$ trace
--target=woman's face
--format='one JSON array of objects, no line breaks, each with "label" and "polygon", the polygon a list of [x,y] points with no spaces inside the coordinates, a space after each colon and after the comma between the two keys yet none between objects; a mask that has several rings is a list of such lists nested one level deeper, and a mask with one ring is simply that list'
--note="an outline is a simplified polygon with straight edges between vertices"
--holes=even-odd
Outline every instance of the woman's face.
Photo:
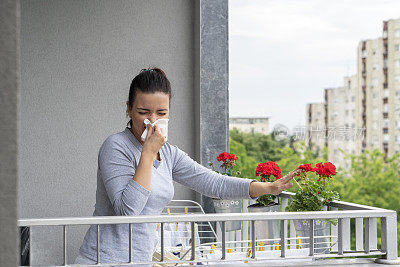
[{"label": "woman's face", "polygon": [[169,95],[161,92],[151,93],[144,93],[138,90],[134,101],[132,104],[132,107],[129,107],[129,103],[130,102],[126,101],[128,114],[132,121],[132,129],[137,136],[135,137],[140,137],[144,131],[145,127],[144,120],[147,119],[152,123],[159,119],[169,119],[169,103],[170,99]]}]

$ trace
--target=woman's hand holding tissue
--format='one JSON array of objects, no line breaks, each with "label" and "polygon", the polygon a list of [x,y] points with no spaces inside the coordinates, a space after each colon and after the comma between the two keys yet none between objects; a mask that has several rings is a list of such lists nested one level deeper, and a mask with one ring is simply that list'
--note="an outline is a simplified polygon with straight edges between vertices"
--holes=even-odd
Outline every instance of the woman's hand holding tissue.
[{"label": "woman's hand holding tissue", "polygon": [[165,137],[164,130],[157,125],[154,125],[154,127],[150,124],[147,125],[148,129],[147,134],[143,147],[143,152],[147,154],[147,153],[153,156],[153,159],[157,157],[157,155],[161,148],[165,143]]},{"label": "woman's hand holding tissue", "polygon": [[300,171],[298,167],[296,169],[283,177],[282,178],[270,183],[262,182],[257,182],[255,181],[250,183],[249,192],[250,197],[254,198],[257,197],[267,194],[276,195],[280,194],[281,192],[292,187],[293,185],[294,184],[289,181]]}]

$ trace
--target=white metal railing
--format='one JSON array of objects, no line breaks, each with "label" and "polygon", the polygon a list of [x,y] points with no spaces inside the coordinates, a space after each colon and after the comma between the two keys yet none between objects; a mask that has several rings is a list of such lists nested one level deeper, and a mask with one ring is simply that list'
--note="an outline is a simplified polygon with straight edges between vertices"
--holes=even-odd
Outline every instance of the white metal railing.
[{"label": "white metal railing", "polygon": [[[63,226],[63,248],[64,265],[67,265],[66,258],[66,236],[67,226],[78,225],[97,225],[97,265],[101,265],[99,234],[99,224],[129,224],[129,236],[131,242],[132,232],[131,224],[142,223],[161,223],[161,256],[159,262],[132,262],[132,243],[129,244],[130,263],[111,263],[115,265],[122,264],[169,264],[173,263],[180,264],[201,262],[203,263],[212,262],[216,263],[220,262],[233,261],[227,258],[227,244],[240,244],[238,252],[247,249],[248,257],[237,261],[257,262],[266,260],[277,259],[277,257],[265,257],[263,253],[256,250],[261,246],[257,242],[255,234],[255,221],[263,221],[280,220],[280,230],[278,259],[302,259],[307,258],[312,259],[374,256],[379,257],[378,262],[398,261],[397,248],[397,217],[395,211],[340,201],[336,201],[331,203],[328,211],[300,212],[282,212],[246,213],[207,214],[172,214],[168,216],[163,215],[153,216],[149,215],[137,216],[102,216],[71,218],[25,219],[18,220],[18,226]],[[221,257],[217,259],[196,258],[196,251],[201,247],[205,252],[207,244],[196,244],[195,231],[191,231],[191,247],[186,253],[191,252],[190,260],[181,260],[171,261],[166,259],[163,237],[164,223],[178,223],[185,222],[190,223],[191,229],[195,229],[195,223],[205,223],[210,225],[211,232],[215,233],[211,226],[210,222],[221,222],[221,229],[220,236],[214,244],[221,249]],[[315,253],[314,240],[322,237],[314,235],[314,223],[315,219],[338,219],[337,226],[331,225],[331,238],[336,239],[333,246],[329,248],[329,253],[325,254]],[[310,227],[309,236],[301,240],[307,240],[308,248],[308,255],[288,255],[292,247],[296,245],[296,236],[293,223],[293,219],[308,220]],[[234,240],[224,231],[227,221],[243,221],[243,233],[247,231],[245,222],[249,222],[250,233]],[[351,249],[350,243],[351,239],[350,219],[355,219],[355,249]],[[283,192],[279,197],[282,204],[282,211],[286,207],[293,193]],[[381,245],[378,249],[377,236],[377,223],[379,219],[381,223]]]}]

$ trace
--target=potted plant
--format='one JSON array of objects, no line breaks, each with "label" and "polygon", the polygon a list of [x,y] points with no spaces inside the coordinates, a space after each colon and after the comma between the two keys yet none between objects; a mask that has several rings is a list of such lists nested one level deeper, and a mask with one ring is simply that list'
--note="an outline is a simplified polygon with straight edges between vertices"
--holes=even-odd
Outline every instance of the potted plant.
[{"label": "potted plant", "polygon": [[[281,174],[282,172],[279,166],[275,162],[271,161],[258,164],[255,173],[258,178],[259,182],[273,182],[281,178]],[[266,194],[268,195],[263,195],[257,198],[256,203],[248,206],[248,212],[274,212],[281,211],[281,206],[279,203],[277,196]],[[276,220],[271,221],[255,221],[256,237],[258,239],[275,239],[279,237],[280,231],[280,223]],[[268,244],[276,243],[275,241],[270,241],[266,243]]]},{"label": "potted plant", "polygon": [[[216,213],[242,213],[243,199],[235,200],[226,200],[213,198],[213,202]],[[236,162],[238,158],[236,155],[227,152],[223,152],[216,157],[217,161],[222,163],[219,167],[224,171],[220,172],[214,169],[214,165],[211,161],[209,164],[213,170],[224,175],[231,176],[233,171],[233,167],[236,166]],[[225,229],[227,231],[233,231],[241,229],[241,221],[229,221],[231,222],[226,222]],[[240,171],[233,172],[237,175],[240,175]]]},{"label": "potted plant", "polygon": [[[323,163],[321,162],[316,164],[315,169],[309,164],[304,164],[299,166],[300,171],[297,178],[294,179],[298,185],[298,189],[296,193],[292,198],[290,203],[285,210],[290,212],[311,211],[321,211],[332,201],[339,199],[339,195],[336,191],[329,190],[329,183],[333,176],[336,175],[336,166],[330,162]],[[314,222],[314,236],[329,236],[331,223],[336,225],[337,221],[328,219],[324,220],[316,219]],[[307,220],[293,220],[297,237],[308,237],[310,228],[309,221]],[[315,242],[314,247],[317,253],[329,252],[329,238],[314,238]]]}]

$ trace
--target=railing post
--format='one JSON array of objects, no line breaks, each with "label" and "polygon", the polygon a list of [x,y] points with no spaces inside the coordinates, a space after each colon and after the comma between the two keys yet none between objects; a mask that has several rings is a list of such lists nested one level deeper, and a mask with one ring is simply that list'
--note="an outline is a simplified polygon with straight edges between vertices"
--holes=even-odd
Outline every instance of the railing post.
[{"label": "railing post", "polygon": [[191,236],[192,242],[191,247],[192,251],[191,256],[191,260],[195,260],[195,222],[191,222],[191,231],[192,229]]},{"label": "railing post", "polygon": [[393,216],[391,216],[385,217],[381,219],[381,230],[382,238],[381,236],[382,246],[386,253],[386,254],[383,259],[395,261],[393,260],[398,260],[397,239],[397,217],[395,212]]},{"label": "railing post", "polygon": [[221,228],[222,240],[221,238],[222,246],[222,255],[221,259],[223,260],[226,259],[226,221],[221,221]]},{"label": "railing post", "polygon": [[[160,261],[163,262],[164,260],[164,252],[165,246],[164,241],[165,243],[164,238],[164,224],[162,221],[160,224],[161,243],[161,251],[160,255],[161,253]],[[193,227],[192,230],[193,232]]]},{"label": "railing post", "polygon": [[365,218],[365,233],[364,248],[365,253],[369,254],[370,252],[370,218]]},{"label": "railing post", "polygon": [[340,218],[338,220],[338,255],[343,255],[343,220],[344,219]]},{"label": "railing post", "polygon": [[355,218],[355,228],[356,246],[356,251],[362,251],[363,249],[363,218]]},{"label": "railing post", "polygon": [[[336,243],[332,246],[331,251],[334,252],[338,251],[338,225],[334,226],[336,225],[331,224],[331,243],[335,243],[334,242]],[[339,209],[335,207],[331,207],[330,210],[332,211],[336,211]],[[337,237],[334,237],[335,236]],[[337,240],[334,240],[335,239]]]},{"label": "railing post", "polygon": [[251,234],[252,246],[251,250],[252,248],[252,254],[251,258],[255,258],[256,243],[255,232],[255,222],[253,219],[251,222]]},{"label": "railing post", "polygon": [[350,245],[351,241],[351,231],[350,222],[350,218],[343,218],[343,233],[342,231],[343,237],[343,252],[351,249]]},{"label": "railing post", "polygon": [[309,240],[309,256],[313,256],[314,254],[314,220],[312,219],[309,220],[310,225]]},{"label": "railing post", "polygon": [[281,230],[280,234],[281,240],[281,257],[284,258],[285,258],[286,242],[285,237],[286,239],[287,225],[287,221],[285,220],[281,220]]},{"label": "railing post", "polygon": [[68,265],[67,264],[67,242],[66,237],[67,239],[66,225],[63,225],[63,250],[64,266]]},{"label": "railing post", "polygon": [[100,239],[99,234],[100,236],[100,229],[99,231],[100,227],[98,223],[97,226],[97,264],[101,263],[100,262]]}]

